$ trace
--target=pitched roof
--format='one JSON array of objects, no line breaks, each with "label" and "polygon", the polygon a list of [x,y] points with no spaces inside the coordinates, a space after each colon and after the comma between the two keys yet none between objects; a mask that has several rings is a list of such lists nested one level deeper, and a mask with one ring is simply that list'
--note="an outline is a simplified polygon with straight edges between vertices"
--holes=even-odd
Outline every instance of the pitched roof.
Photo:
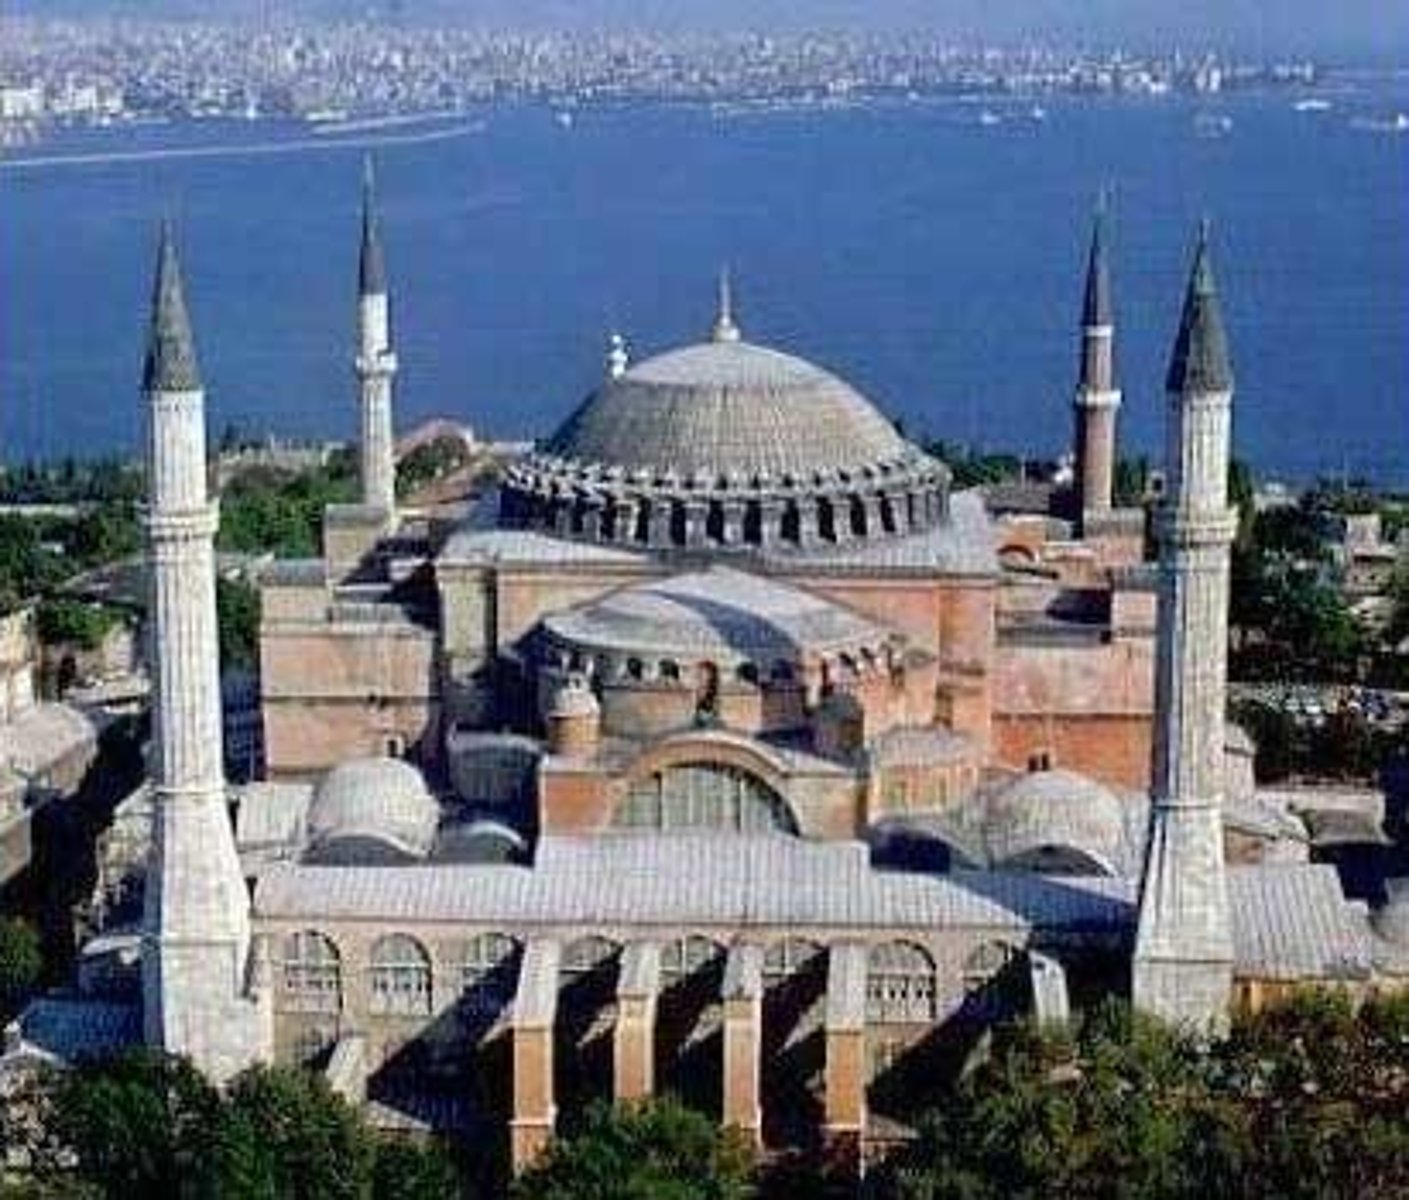
[{"label": "pitched roof", "polygon": [[1230,391],[1234,383],[1226,336],[1211,260],[1206,224],[1201,228],[1186,292],[1181,320],[1168,370],[1166,388],[1169,393],[1179,395]]},{"label": "pitched roof", "polygon": [[143,373],[143,389],[149,393],[163,391],[177,392],[200,390],[201,384],[197,356],[186,302],[179,259],[171,226],[164,222],[161,231],[157,270],[153,290],[150,330]]}]

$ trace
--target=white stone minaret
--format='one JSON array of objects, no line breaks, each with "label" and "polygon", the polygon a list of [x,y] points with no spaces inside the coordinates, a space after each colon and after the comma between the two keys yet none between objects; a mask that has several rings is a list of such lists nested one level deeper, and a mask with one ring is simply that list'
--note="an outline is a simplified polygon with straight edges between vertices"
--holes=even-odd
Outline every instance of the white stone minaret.
[{"label": "white stone minaret", "polygon": [[392,411],[392,386],[398,363],[391,349],[389,299],[385,263],[376,218],[373,177],[369,161],[365,172],[359,279],[358,324],[359,342],[355,367],[359,383],[361,504],[386,514],[389,524],[395,511],[395,450]]},{"label": "white stone minaret", "polygon": [[169,228],[163,227],[143,385],[149,409],[147,455],[150,496],[146,520],[153,658],[153,844],[146,878],[143,959],[144,1025],[148,1043],[189,1058],[217,1082],[268,1056],[267,1011],[250,997],[251,938],[248,894],[235,849],[223,769],[214,549],[218,512],[207,496],[204,398],[175,246]]},{"label": "white stone minaret", "polygon": [[1237,523],[1227,492],[1233,381],[1205,229],[1201,231],[1167,379],[1167,492],[1157,517],[1160,558],[1152,824],[1142,882],[1133,968],[1133,997],[1137,1009],[1206,1029],[1226,1022],[1232,982],[1232,948],[1222,829],[1230,548]]},{"label": "white stone minaret", "polygon": [[1116,442],[1116,419],[1122,396],[1115,384],[1114,361],[1114,319],[1109,266],[1105,242],[1104,197],[1097,209],[1092,232],[1082,314],[1082,340],[1078,382],[1074,399],[1076,457],[1077,515],[1084,526],[1088,516],[1098,518],[1111,512]]}]

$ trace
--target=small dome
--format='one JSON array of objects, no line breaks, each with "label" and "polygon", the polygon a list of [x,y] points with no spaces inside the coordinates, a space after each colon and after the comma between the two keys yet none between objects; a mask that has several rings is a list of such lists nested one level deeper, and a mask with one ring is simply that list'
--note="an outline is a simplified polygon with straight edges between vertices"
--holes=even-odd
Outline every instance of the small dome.
[{"label": "small dome", "polygon": [[1125,821],[1121,800],[1112,792],[1092,779],[1067,770],[1056,769],[1029,772],[990,796],[985,815],[985,835],[990,861],[994,867],[1057,874],[1115,874],[1123,857]]},{"label": "small dome", "polygon": [[800,358],[743,341],[725,339],[687,346],[645,360],[609,380],[572,415],[547,443],[545,451],[561,460],[643,467],[711,481],[734,472],[744,477],[833,469],[860,470],[864,465],[917,458],[918,453],[871,403],[841,379]]},{"label": "small dome", "polygon": [[327,861],[371,857],[383,859],[422,858],[432,849],[440,817],[437,801],[431,796],[419,771],[404,761],[387,758],[368,758],[340,764],[323,777],[315,789],[307,814],[307,834],[311,857]]}]

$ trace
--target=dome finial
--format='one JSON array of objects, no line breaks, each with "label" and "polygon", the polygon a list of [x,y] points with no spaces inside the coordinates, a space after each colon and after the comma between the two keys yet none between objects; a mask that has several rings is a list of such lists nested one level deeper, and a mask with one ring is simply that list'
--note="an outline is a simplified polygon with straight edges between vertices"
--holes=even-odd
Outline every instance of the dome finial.
[{"label": "dome finial", "polygon": [[607,369],[608,377],[613,380],[621,378],[625,373],[629,364],[629,352],[623,335],[618,332],[611,332],[609,339],[609,345],[607,359]]},{"label": "dome finial", "polygon": [[733,318],[732,283],[729,269],[726,264],[720,271],[718,281],[718,303],[717,314],[712,333],[712,340],[716,342],[736,342],[740,340],[741,333]]}]

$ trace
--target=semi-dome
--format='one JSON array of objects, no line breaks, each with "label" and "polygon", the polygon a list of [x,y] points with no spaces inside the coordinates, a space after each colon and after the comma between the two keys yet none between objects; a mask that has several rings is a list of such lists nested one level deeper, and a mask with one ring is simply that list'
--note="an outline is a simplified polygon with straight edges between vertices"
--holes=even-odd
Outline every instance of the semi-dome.
[{"label": "semi-dome", "polygon": [[806,658],[850,657],[854,662],[882,660],[891,639],[889,632],[852,610],[788,584],[722,566],[625,587],[602,598],[544,618],[543,630],[557,654],[593,659],[602,654],[617,664],[627,664],[633,655],[644,662],[708,660],[720,665],[754,664],[764,671],[780,660],[793,666]]},{"label": "semi-dome", "polygon": [[405,761],[388,758],[369,758],[346,762],[332,769],[318,784],[309,804],[306,826],[309,859],[321,861],[395,860],[426,857],[434,843],[440,815],[438,804],[428,790],[420,773]]},{"label": "semi-dome", "polygon": [[1085,776],[1061,768],[1028,772],[989,796],[984,819],[984,832],[990,861],[994,867],[1060,874],[1117,874],[1123,859],[1126,823],[1121,801],[1111,790]]},{"label": "semi-dome", "polygon": [[948,478],[946,468],[905,439],[873,404],[843,379],[801,358],[745,341],[723,313],[712,340],[672,350],[628,367],[618,346],[605,380],[538,450],[507,470],[500,509],[506,524],[544,528],[575,539],[659,548],[790,549],[906,534],[933,527],[946,513]]},{"label": "semi-dome", "polygon": [[818,473],[856,473],[913,458],[916,452],[869,401],[841,379],[804,359],[743,341],[713,341],[683,347],[646,360],[608,381],[572,414],[543,447],[546,453],[562,460],[664,476],[709,484],[736,477],[740,482],[757,478],[809,481]]}]

